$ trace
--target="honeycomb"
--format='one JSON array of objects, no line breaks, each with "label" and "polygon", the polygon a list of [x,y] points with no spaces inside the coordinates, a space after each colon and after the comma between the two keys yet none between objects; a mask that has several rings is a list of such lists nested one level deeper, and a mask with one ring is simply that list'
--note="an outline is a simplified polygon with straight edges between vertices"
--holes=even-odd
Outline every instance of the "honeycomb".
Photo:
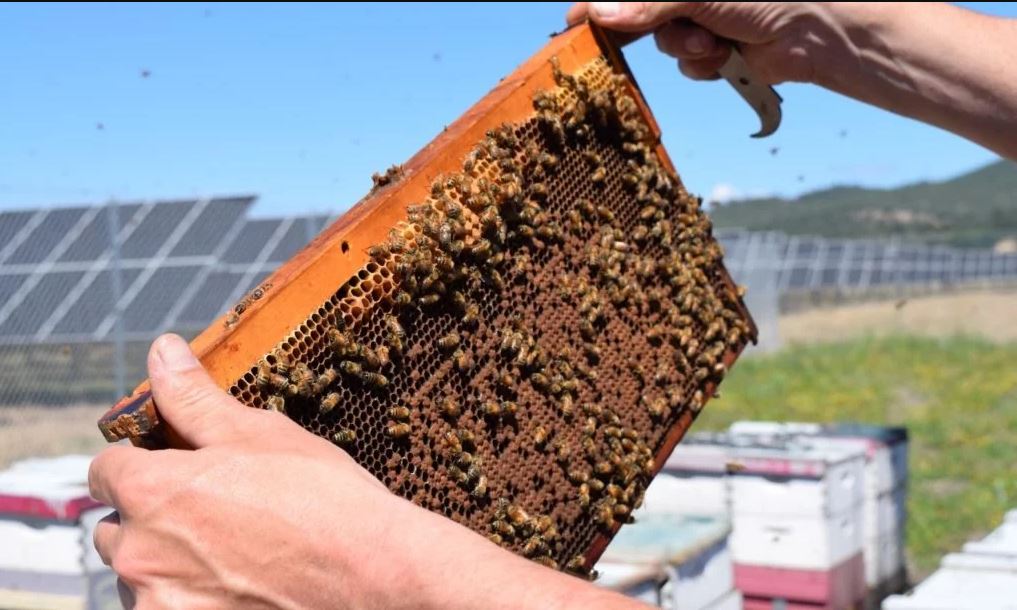
[{"label": "honeycomb", "polygon": [[[312,433],[333,440],[393,492],[489,537],[494,543],[549,566],[586,575],[605,541],[640,503],[661,451],[672,446],[679,419],[696,415],[755,330],[722,266],[722,250],[712,236],[710,220],[659,157],[652,131],[630,92],[633,85],[601,57],[570,74],[554,68],[555,88],[534,94],[532,119],[492,129],[462,161],[462,170],[435,179],[428,198],[409,208],[406,220],[393,226],[388,240],[369,249],[371,260],[229,388],[231,394],[250,407],[280,410]],[[394,169],[375,177],[375,190],[398,184],[402,174]]]}]

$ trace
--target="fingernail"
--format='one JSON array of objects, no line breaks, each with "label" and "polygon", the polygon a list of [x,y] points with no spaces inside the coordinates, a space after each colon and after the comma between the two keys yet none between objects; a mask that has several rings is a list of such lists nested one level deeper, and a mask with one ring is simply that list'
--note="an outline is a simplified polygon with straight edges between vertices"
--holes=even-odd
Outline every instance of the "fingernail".
[{"label": "fingernail", "polygon": [[620,10],[620,2],[594,2],[590,4],[592,9],[597,16],[605,18],[610,18],[616,16]]},{"label": "fingernail", "polygon": [[171,334],[160,336],[156,343],[155,348],[158,357],[167,370],[174,371],[184,371],[199,367],[200,365],[198,361],[191,351],[188,345],[181,337]]},{"label": "fingernail", "polygon": [[705,52],[705,44],[702,35],[696,33],[687,37],[685,43],[686,50],[690,53],[698,55]]}]

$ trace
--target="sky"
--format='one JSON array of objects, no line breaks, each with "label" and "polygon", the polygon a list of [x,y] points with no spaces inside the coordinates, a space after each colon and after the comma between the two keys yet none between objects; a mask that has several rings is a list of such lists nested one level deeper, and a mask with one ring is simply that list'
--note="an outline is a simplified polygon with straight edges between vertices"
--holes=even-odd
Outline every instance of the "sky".
[{"label": "sky", "polygon": [[[175,5],[95,4],[0,4],[0,209],[242,194],[257,194],[256,216],[342,212],[367,192],[371,173],[408,159],[562,27],[567,3],[516,4],[320,5],[289,4],[249,5],[196,3]],[[759,124],[749,107],[724,82],[696,83],[679,76],[674,63],[646,39],[625,48],[626,57],[663,131],[665,144],[689,190],[714,198],[796,194],[833,185],[854,184],[883,187],[951,177],[995,160],[994,154],[949,134],[808,85],[780,85],[785,119],[776,135],[759,141],[747,137]],[[1017,17],[1017,3],[963,3],[977,10]]]}]

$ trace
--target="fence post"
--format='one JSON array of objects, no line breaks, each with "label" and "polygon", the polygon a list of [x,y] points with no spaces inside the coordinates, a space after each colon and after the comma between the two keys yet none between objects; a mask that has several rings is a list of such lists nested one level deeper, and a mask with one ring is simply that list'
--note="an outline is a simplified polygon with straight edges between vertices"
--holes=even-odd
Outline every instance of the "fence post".
[{"label": "fence post", "polygon": [[112,331],[113,335],[114,351],[113,365],[115,392],[114,402],[126,394],[125,347],[121,300],[122,293],[120,228],[117,216],[117,204],[111,200],[106,207],[107,228],[110,246],[109,270],[111,281],[112,305],[115,316],[114,325]]}]

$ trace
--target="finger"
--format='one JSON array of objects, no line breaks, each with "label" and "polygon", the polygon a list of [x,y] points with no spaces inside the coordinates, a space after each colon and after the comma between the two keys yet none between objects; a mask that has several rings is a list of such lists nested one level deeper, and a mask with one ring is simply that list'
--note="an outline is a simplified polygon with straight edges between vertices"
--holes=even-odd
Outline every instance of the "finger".
[{"label": "finger", "polygon": [[167,334],[156,339],[149,352],[148,365],[152,392],[160,413],[171,427],[188,443],[197,448],[237,439],[249,424],[247,410],[213,382],[185,341],[177,335]]},{"label": "finger", "polygon": [[679,69],[683,75],[694,80],[716,80],[720,78],[718,71],[723,66],[727,59],[727,54],[722,57],[713,57],[702,59],[685,59],[679,60]]},{"label": "finger", "polygon": [[94,499],[111,507],[122,508],[119,490],[125,479],[125,474],[129,469],[134,467],[135,461],[151,457],[146,450],[127,445],[113,445],[100,452],[90,463],[88,475],[89,492]]},{"label": "finger", "polygon": [[690,17],[699,12],[694,2],[590,2],[586,8],[586,12],[590,19],[602,26],[615,30],[629,32],[650,32],[667,22],[677,18]]},{"label": "finger", "polygon": [[721,44],[713,34],[688,20],[677,20],[665,24],[656,30],[654,36],[658,49],[664,53],[680,59],[697,59],[715,54]]},{"label": "finger", "polygon": [[567,25],[571,26],[581,22],[588,17],[588,2],[574,2],[569,8],[566,14],[566,21]]},{"label": "finger", "polygon": [[113,558],[119,545],[121,533],[121,527],[119,513],[114,511],[100,520],[97,524],[93,532],[93,545],[103,563],[108,566],[112,565]]}]

